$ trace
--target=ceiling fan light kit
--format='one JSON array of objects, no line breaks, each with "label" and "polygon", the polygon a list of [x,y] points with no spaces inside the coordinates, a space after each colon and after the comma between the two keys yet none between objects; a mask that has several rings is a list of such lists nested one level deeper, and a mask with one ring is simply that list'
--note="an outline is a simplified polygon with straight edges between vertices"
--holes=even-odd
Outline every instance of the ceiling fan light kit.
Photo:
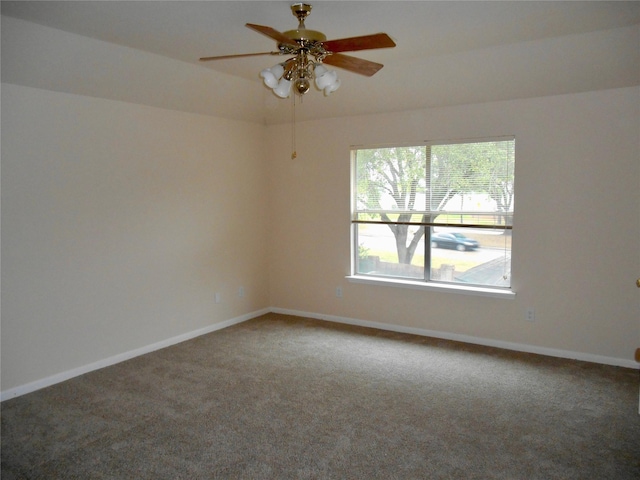
[{"label": "ceiling fan light kit", "polygon": [[260,75],[265,85],[271,89],[275,95],[281,98],[289,98],[292,88],[297,95],[302,96],[310,90],[312,79],[317,89],[328,95],[339,88],[340,80],[335,70],[328,70],[323,64],[330,65],[367,76],[372,76],[384,66],[381,64],[342,54],[340,52],[394,47],[396,43],[385,33],[328,41],[322,32],[307,29],[304,21],[311,11],[312,6],[304,3],[296,3],[290,6],[292,12],[299,22],[298,29],[280,32],[270,27],[246,23],[246,26],[277,41],[278,52],[253,53],[200,58],[200,61],[218,60],[239,57],[262,55],[293,55],[289,59],[261,71]]}]

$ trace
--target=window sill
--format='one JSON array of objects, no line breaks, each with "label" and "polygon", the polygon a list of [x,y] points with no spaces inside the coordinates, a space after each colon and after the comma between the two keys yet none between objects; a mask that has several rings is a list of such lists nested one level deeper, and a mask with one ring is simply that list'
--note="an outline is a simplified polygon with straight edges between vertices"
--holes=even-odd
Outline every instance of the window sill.
[{"label": "window sill", "polygon": [[376,277],[353,275],[345,277],[350,282],[372,285],[396,287],[439,292],[490,297],[505,299],[515,299],[516,293],[509,289],[471,286],[431,282],[428,283],[419,281],[413,281],[405,279],[397,279]]}]

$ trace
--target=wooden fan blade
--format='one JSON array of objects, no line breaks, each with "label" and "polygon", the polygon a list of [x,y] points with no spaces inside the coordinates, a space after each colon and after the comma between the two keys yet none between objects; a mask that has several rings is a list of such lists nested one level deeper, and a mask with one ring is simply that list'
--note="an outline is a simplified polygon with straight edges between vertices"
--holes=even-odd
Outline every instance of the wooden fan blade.
[{"label": "wooden fan blade", "polygon": [[384,66],[381,64],[358,58],[345,55],[343,54],[337,53],[335,54],[329,55],[323,59],[323,63],[327,64],[347,70],[356,73],[367,76],[372,76]]},{"label": "wooden fan blade", "polygon": [[246,26],[275,40],[280,43],[289,44],[297,46],[297,43],[292,39],[286,36],[282,33],[270,27],[252,24],[247,23]]},{"label": "wooden fan blade", "polygon": [[242,54],[228,55],[208,57],[203,57],[198,60],[200,61],[206,61],[226,59],[254,56],[267,55],[280,55],[280,52],[263,52],[259,53],[252,53]]},{"label": "wooden fan blade", "polygon": [[395,42],[385,33],[380,33],[369,35],[335,40],[331,40],[323,42],[323,47],[328,51],[337,53],[339,52],[365,50],[369,49],[390,48],[396,46]]}]

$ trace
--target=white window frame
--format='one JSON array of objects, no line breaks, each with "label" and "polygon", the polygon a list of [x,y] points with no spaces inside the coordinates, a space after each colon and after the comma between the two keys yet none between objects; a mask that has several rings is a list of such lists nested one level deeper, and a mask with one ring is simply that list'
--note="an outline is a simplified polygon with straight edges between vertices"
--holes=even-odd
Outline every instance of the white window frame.
[{"label": "white window frame", "polygon": [[[362,284],[391,287],[407,288],[419,290],[472,295],[506,299],[515,298],[516,293],[513,289],[513,281],[509,287],[470,285],[462,283],[441,282],[432,280],[428,278],[422,279],[411,279],[407,278],[357,273],[357,263],[358,245],[356,229],[359,223],[364,223],[355,219],[357,207],[356,202],[356,154],[357,150],[385,148],[408,147],[412,146],[429,148],[436,145],[449,145],[469,143],[504,141],[515,141],[515,136],[501,136],[499,137],[485,137],[481,138],[437,141],[428,141],[402,144],[366,145],[351,146],[350,153],[350,180],[351,190],[350,194],[351,202],[350,229],[351,241],[350,268],[351,274],[345,277],[349,282]],[[434,222],[427,222],[424,226],[439,226]],[[510,225],[500,227],[513,230],[513,220]],[[425,244],[430,234],[425,232]],[[429,158],[426,164],[430,170]],[[425,271],[431,268],[425,264]],[[424,277],[430,277],[429,273]]]}]

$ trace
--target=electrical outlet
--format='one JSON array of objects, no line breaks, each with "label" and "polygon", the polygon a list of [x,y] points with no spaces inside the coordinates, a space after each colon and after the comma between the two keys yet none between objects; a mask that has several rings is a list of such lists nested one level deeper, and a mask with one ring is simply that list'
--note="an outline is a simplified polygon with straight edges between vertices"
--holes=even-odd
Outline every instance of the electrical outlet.
[{"label": "electrical outlet", "polygon": [[535,321],[535,309],[532,307],[530,307],[526,309],[525,314],[525,320],[528,321],[532,322]]},{"label": "electrical outlet", "polygon": [[215,295],[215,303],[217,304],[221,303],[221,294],[220,292],[216,292]]},{"label": "electrical outlet", "polygon": [[241,299],[242,298],[245,296],[245,290],[243,286],[241,286],[240,288],[239,286],[238,295]]},{"label": "electrical outlet", "polygon": [[336,286],[336,297],[341,298],[343,297],[343,292],[342,287],[338,286],[337,288]]}]

